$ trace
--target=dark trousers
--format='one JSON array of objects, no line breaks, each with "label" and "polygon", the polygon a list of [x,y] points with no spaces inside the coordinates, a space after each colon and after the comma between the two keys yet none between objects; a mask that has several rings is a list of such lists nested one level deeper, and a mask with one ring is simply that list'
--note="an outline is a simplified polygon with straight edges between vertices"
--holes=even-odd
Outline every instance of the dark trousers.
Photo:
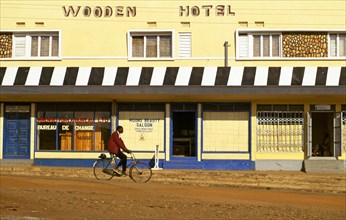
[{"label": "dark trousers", "polygon": [[127,161],[127,157],[123,152],[119,150],[118,152],[119,153],[115,155],[120,159],[120,161],[117,166],[119,167],[122,166],[122,171],[124,171],[125,173],[126,169]]}]

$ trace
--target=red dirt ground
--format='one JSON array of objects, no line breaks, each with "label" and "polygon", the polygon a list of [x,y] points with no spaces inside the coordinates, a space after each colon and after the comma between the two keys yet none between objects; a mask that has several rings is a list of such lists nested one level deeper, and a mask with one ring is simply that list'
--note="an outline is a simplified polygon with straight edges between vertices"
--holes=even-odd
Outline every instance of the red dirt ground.
[{"label": "red dirt ground", "polygon": [[86,179],[68,179],[53,177],[7,176],[0,176],[0,219],[325,219],[342,220],[346,219],[346,195],[342,194],[290,192],[268,190],[225,187],[215,187],[184,185],[170,185],[159,183],[140,184],[129,181],[117,181],[116,178],[106,182]]}]

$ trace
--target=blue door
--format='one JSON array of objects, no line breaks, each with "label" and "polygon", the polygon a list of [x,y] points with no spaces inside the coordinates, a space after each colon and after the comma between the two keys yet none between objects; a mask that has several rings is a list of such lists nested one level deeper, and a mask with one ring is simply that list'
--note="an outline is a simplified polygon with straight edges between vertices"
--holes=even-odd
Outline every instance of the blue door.
[{"label": "blue door", "polygon": [[26,105],[6,105],[5,108],[4,134],[4,150],[3,154],[5,159],[30,159],[30,106]]}]

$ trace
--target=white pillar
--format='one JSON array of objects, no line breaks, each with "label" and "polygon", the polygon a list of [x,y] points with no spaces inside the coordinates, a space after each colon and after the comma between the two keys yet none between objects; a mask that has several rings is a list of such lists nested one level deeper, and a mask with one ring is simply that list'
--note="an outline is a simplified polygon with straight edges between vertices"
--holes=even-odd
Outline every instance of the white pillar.
[{"label": "white pillar", "polygon": [[166,124],[165,133],[166,141],[165,145],[165,149],[166,157],[165,155],[166,161],[170,161],[170,153],[171,149],[170,142],[171,144],[171,139],[170,120],[171,122],[170,113],[170,104],[168,103],[166,104],[165,119],[165,126]]},{"label": "white pillar", "polygon": [[197,160],[200,161],[202,160],[202,145],[201,147],[202,139],[202,104],[200,103],[198,103],[197,108],[197,138],[198,136],[197,141]]}]

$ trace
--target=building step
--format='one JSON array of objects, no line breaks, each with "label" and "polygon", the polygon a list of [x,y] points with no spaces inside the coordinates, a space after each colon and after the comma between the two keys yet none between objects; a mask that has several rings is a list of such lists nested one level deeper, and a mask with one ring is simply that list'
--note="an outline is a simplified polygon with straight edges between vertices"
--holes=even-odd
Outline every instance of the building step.
[{"label": "building step", "polygon": [[19,167],[28,167],[33,166],[34,161],[30,159],[1,159],[0,162],[0,166],[3,167],[10,167],[14,166]]},{"label": "building step", "polygon": [[167,169],[203,169],[203,163],[199,162],[194,158],[175,158],[169,161],[162,161],[162,165],[161,163],[162,168]]},{"label": "building step", "polygon": [[334,158],[327,159],[325,158],[318,158],[316,159],[312,159],[304,160],[304,171],[307,172],[321,172],[340,173],[345,173],[346,171],[346,161],[338,160],[337,160]]}]

